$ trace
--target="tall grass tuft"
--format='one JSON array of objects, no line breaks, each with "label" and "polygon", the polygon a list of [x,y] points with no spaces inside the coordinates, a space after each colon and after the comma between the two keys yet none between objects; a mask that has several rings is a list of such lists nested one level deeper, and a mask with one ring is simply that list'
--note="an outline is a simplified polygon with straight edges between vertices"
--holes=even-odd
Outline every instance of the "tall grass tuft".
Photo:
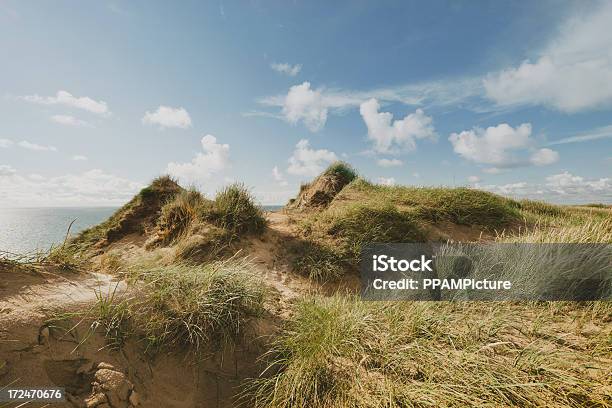
[{"label": "tall grass tuft", "polygon": [[255,200],[251,194],[243,184],[236,183],[226,187],[217,194],[214,201],[214,206],[209,216],[214,223],[219,226],[238,234],[245,233],[251,233],[258,234],[263,232],[266,226],[266,220],[260,207],[255,204]]},{"label": "tall grass tuft", "polygon": [[522,308],[503,303],[490,308],[486,303],[364,302],[353,297],[335,296],[330,298],[308,298],[299,303],[269,356],[272,362],[265,374],[251,383],[252,404],[257,407],[318,407],[344,408],[353,407],[514,406],[518,407],[547,406],[564,407],[597,406],[605,400],[605,380],[583,380],[580,374],[582,364],[602,367],[606,352],[602,349],[577,350],[552,348],[538,333],[526,334],[519,341],[513,327],[519,326],[526,313],[533,313],[533,306]]},{"label": "tall grass tuft", "polygon": [[157,348],[169,346],[191,346],[197,349],[207,346],[216,346],[237,340],[242,333],[248,319],[262,314],[265,291],[263,284],[250,271],[252,267],[248,260],[233,260],[196,266],[181,264],[152,267],[133,267],[127,271],[128,280],[136,284],[137,291],[129,307],[131,326],[147,340],[150,347]]},{"label": "tall grass tuft", "polygon": [[157,222],[161,242],[166,244],[171,242],[181,236],[192,222],[199,218],[207,205],[206,201],[199,191],[193,189],[184,190],[179,193],[162,207],[160,216]]}]

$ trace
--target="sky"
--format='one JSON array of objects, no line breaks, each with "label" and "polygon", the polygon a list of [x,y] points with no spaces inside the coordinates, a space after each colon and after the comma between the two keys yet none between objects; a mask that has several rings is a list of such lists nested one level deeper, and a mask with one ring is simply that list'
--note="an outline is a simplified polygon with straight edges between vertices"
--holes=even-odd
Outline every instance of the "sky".
[{"label": "sky", "polygon": [[170,174],[186,186],[194,185],[210,196],[231,182],[244,182],[261,204],[284,204],[300,187],[337,159],[350,163],[365,179],[384,184],[480,188],[514,198],[527,198],[563,203],[612,202],[612,2],[584,1],[331,1],[56,1],[52,2],[0,0],[0,207],[49,206],[120,206],[158,175]]}]

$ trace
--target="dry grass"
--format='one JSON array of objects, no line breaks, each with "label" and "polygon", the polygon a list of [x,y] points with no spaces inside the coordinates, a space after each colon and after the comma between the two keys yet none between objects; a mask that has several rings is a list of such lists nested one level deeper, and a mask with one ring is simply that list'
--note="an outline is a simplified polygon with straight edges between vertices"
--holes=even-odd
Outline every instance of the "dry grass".
[{"label": "dry grass", "polygon": [[[608,406],[611,402],[607,393],[610,357],[608,348],[600,346],[610,334],[610,307],[602,313],[597,303],[579,306],[519,305],[503,303],[489,303],[363,302],[352,297],[337,296],[329,298],[311,298],[300,302],[271,354],[274,361],[268,370],[268,376],[254,381],[252,385],[254,404],[258,407],[355,407],[546,406],[565,407]],[[567,342],[560,347],[555,329],[564,321],[580,318],[598,326],[596,337],[581,338],[578,344]],[[540,319],[548,323],[548,328],[539,324]],[[532,327],[524,321],[534,321]],[[534,320],[534,314],[541,316]]]},{"label": "dry grass", "polygon": [[239,340],[250,319],[263,313],[263,304],[266,291],[264,286],[251,271],[252,265],[246,259],[233,259],[228,261],[199,265],[176,264],[163,266],[145,262],[128,265],[121,269],[121,273],[131,286],[127,293],[117,294],[114,290],[109,293],[98,293],[98,302],[83,316],[94,321],[93,328],[102,327],[111,345],[119,348],[128,337],[135,336],[143,340],[147,350],[154,351],[177,347],[192,347],[194,351],[214,349]]}]

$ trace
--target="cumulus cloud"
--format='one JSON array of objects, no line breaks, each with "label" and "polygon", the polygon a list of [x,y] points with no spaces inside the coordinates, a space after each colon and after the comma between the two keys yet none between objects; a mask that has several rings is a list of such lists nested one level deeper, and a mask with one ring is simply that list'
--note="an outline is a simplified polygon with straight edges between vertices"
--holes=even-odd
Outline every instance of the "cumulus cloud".
[{"label": "cumulus cloud", "polygon": [[530,198],[562,203],[610,202],[612,198],[612,178],[587,179],[585,177],[574,175],[566,171],[561,173],[551,175],[545,178],[544,183],[536,183],[523,181],[499,185],[481,185],[476,183],[474,187],[490,191],[507,196],[519,198]]},{"label": "cumulus cloud", "polygon": [[537,166],[543,166],[551,164],[557,162],[559,159],[559,155],[556,151],[546,148],[542,148],[533,153],[530,158],[531,163]]},{"label": "cumulus cloud", "polygon": [[62,125],[78,127],[86,127],[91,126],[89,122],[82,120],[70,115],[54,115],[50,117],[52,121]]},{"label": "cumulus cloud", "polygon": [[373,98],[379,101],[399,103],[416,106],[439,106],[460,105],[465,108],[488,111],[479,98],[484,92],[481,78],[456,78],[409,84],[403,84],[395,86],[365,90],[342,89],[321,87],[316,89],[311,88],[310,82],[304,82],[300,85],[291,86],[287,94],[269,96],[259,99],[259,105],[281,108],[281,114],[267,111],[252,111],[242,114],[246,116],[255,116],[277,118],[283,119],[293,124],[303,122],[310,129],[316,131],[321,129],[325,124],[329,114],[342,114],[350,109],[359,108],[362,103]]},{"label": "cumulus cloud", "polygon": [[337,160],[338,160],[337,155],[333,152],[323,149],[316,150],[311,148],[308,140],[302,139],[297,144],[292,156],[288,159],[289,165],[287,172],[294,175],[307,176],[314,176],[322,172],[325,166]]},{"label": "cumulus cloud", "polygon": [[404,162],[398,159],[390,159],[385,158],[377,160],[377,164],[381,167],[393,167],[402,166]]},{"label": "cumulus cloud", "polygon": [[286,63],[272,63],[270,66],[273,70],[279,73],[285,74],[290,76],[294,76],[298,74],[301,70],[302,66],[301,64],[297,64],[293,65]]},{"label": "cumulus cloud", "polygon": [[34,143],[33,143],[23,140],[18,143],[18,146],[29,150],[40,151],[52,151],[54,152],[58,150],[55,146],[47,145],[42,145]]},{"label": "cumulus cloud", "polygon": [[323,98],[320,90],[312,90],[310,82],[305,82],[300,85],[296,85],[291,87],[284,101],[282,112],[288,122],[294,125],[300,121],[310,130],[315,132],[321,129],[326,124],[328,112],[328,107]]},{"label": "cumulus cloud", "polygon": [[505,123],[483,129],[476,128],[458,133],[452,133],[449,138],[455,152],[465,159],[481,164],[486,164],[495,166],[486,170],[490,173],[498,173],[500,168],[516,167],[532,164],[540,166],[546,165],[556,162],[559,158],[558,152],[546,148],[538,150],[531,155],[527,161],[524,157],[534,143],[531,137],[532,129],[531,124],[525,123],[515,128]]},{"label": "cumulus cloud", "polygon": [[86,161],[89,159],[86,156],[82,155],[73,155],[72,158],[72,160],[77,161]]},{"label": "cumulus cloud", "polygon": [[8,165],[0,165],[0,177],[4,177],[11,176],[17,173],[16,172],[16,171],[12,166]]},{"label": "cumulus cloud", "polygon": [[368,137],[374,144],[374,148],[377,152],[384,153],[396,153],[401,150],[410,151],[416,149],[416,140],[428,138],[435,139],[436,135],[432,123],[432,118],[425,115],[424,111],[419,109],[400,120],[393,120],[393,115],[388,112],[379,112],[380,106],[376,99],[371,99],[361,104],[360,109],[360,113],[368,129]]},{"label": "cumulus cloud", "polygon": [[94,169],[78,174],[68,174],[60,176],[48,177],[34,174],[27,176],[21,174],[9,166],[7,171],[2,171],[0,165],[0,206],[57,206],[120,205],[126,202],[143,187],[142,183],[135,182],[115,175],[109,174],[99,169]]},{"label": "cumulus cloud", "polygon": [[543,105],[568,113],[612,106],[612,31],[609,26],[612,19],[612,2],[600,2],[601,6],[588,14],[571,18],[560,28],[558,36],[543,50],[535,61],[526,60],[517,67],[509,68],[488,77],[484,80],[486,95],[500,105]]},{"label": "cumulus cloud", "polygon": [[195,184],[199,185],[205,180],[209,179],[212,175],[221,171],[229,167],[230,145],[217,143],[217,139],[211,135],[205,135],[201,140],[202,152],[198,152],[194,158],[189,162],[181,163],[170,162],[167,166],[166,172],[171,175],[177,178],[184,184]]},{"label": "cumulus cloud", "polygon": [[380,184],[390,186],[392,186],[396,184],[396,182],[395,178],[391,177],[387,178],[383,177],[379,177],[377,180],[377,183]]},{"label": "cumulus cloud", "polygon": [[285,178],[281,171],[279,170],[278,166],[274,166],[272,170],[272,175],[274,179],[279,185],[283,186],[287,186],[289,184],[288,183]]},{"label": "cumulus cloud", "polygon": [[8,139],[0,138],[0,148],[7,148],[13,145],[14,144],[12,140]]},{"label": "cumulus cloud", "polygon": [[189,114],[183,107],[176,108],[165,106],[159,106],[155,112],[151,112],[147,111],[142,119],[143,124],[153,125],[157,125],[161,128],[179,128],[186,129],[192,127],[192,122]]},{"label": "cumulus cloud", "polygon": [[60,105],[83,110],[100,115],[110,115],[107,103],[103,101],[97,101],[87,96],[81,97],[77,97],[66,91],[60,89],[55,96],[50,96],[46,97],[35,94],[21,97],[24,101],[46,105]]},{"label": "cumulus cloud", "polygon": [[480,177],[472,175],[474,176],[468,176],[468,181],[471,183],[479,183],[481,181]]},{"label": "cumulus cloud", "polygon": [[547,183],[545,184],[553,191],[562,195],[583,195],[600,194],[608,198],[612,197],[612,179],[608,178],[592,179],[590,180],[580,176],[576,176],[566,171],[562,173],[553,175],[546,178]]}]

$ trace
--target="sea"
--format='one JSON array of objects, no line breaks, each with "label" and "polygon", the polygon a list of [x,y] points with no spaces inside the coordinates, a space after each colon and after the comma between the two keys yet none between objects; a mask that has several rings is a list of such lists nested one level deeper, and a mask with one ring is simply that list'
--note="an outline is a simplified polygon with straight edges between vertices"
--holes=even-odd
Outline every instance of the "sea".
[{"label": "sea", "polygon": [[[72,237],[81,231],[102,222],[115,212],[118,208],[110,207],[88,207],[48,208],[0,208],[0,253],[5,252],[22,255],[39,251],[48,251],[52,246],[60,245],[65,240],[67,232]],[[283,206],[262,206],[265,211],[274,211],[279,209]],[[74,222],[68,231],[69,226],[74,219]]]}]

